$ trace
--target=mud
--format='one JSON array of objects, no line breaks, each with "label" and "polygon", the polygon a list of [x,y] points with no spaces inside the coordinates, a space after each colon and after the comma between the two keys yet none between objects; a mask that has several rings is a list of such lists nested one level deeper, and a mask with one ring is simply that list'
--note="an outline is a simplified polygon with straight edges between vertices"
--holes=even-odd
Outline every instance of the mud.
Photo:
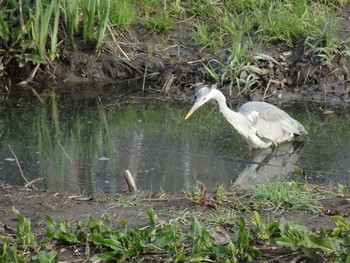
[{"label": "mud", "polygon": [[[215,210],[207,207],[203,207],[190,200],[182,193],[175,193],[162,197],[155,193],[149,195],[143,199],[137,204],[126,206],[122,206],[117,203],[118,198],[109,198],[99,197],[94,199],[77,196],[68,196],[62,193],[57,193],[12,186],[0,185],[0,235],[8,235],[15,231],[18,220],[16,215],[12,211],[12,207],[18,209],[23,215],[31,220],[32,230],[35,234],[45,235],[44,216],[47,214],[57,220],[63,219],[72,222],[85,219],[90,215],[97,219],[107,214],[111,224],[117,225],[122,219],[126,220],[130,227],[143,227],[149,225],[149,221],[147,215],[147,210],[153,208],[159,220],[163,220],[168,221],[182,211],[200,212],[203,217],[207,214],[213,214],[218,216],[227,215],[227,211],[219,208]],[[310,212],[300,211],[284,211],[280,213],[268,212],[262,209],[258,211],[267,222],[279,221],[282,218],[289,220],[301,222],[314,231],[318,231],[322,228],[334,228],[335,226],[331,218],[334,215],[341,215],[347,218],[350,214],[350,196],[334,196],[320,202],[320,212],[315,214]],[[301,258],[296,262],[315,262],[311,259],[298,255],[287,249],[279,248],[272,246],[259,247],[263,253],[263,257],[254,262],[289,262],[297,257]],[[74,255],[73,250],[76,248],[69,246],[65,246],[60,257],[60,261],[75,262],[84,262],[88,259],[80,259]],[[233,238],[236,230],[234,226],[228,224],[223,224],[220,228]],[[252,215],[252,211],[247,212],[236,212],[235,217],[244,217],[249,224]],[[233,206],[237,201],[231,200],[225,201]],[[155,262],[164,262],[159,258],[154,258]],[[242,191],[242,199],[243,201],[245,192]]]},{"label": "mud", "polygon": [[[148,34],[141,28],[137,27],[106,39],[101,55],[96,58],[95,49],[96,42],[92,41],[85,43],[77,38],[77,48],[74,52],[70,47],[68,42],[62,42],[59,47],[59,56],[53,63],[40,67],[30,85],[39,90],[42,84],[60,89],[68,84],[100,83],[139,83],[140,87],[145,83],[146,96],[148,91],[157,91],[159,96],[167,94],[171,97],[185,99],[194,92],[191,89],[195,83],[204,82],[211,83],[203,65],[209,65],[220,74],[220,68],[216,61],[226,62],[229,55],[230,46],[225,47],[214,55],[205,48],[196,46],[192,39],[192,33],[196,28],[189,22],[184,22],[177,25],[170,35],[161,35]],[[260,52],[271,57],[275,60],[257,59],[252,65],[264,70],[263,74],[257,75],[258,79],[249,92],[243,93],[235,87],[233,98],[273,101],[285,101],[298,100],[324,102],[335,104],[348,104],[350,59],[348,53],[333,52],[331,62],[321,58],[325,53],[310,50],[310,44],[320,47],[324,44],[309,37],[296,41],[293,47],[278,43],[265,45]],[[13,86],[12,90],[19,88],[14,85],[29,76],[33,69],[33,65],[28,64],[22,68],[12,64],[7,70],[7,74],[10,78],[9,85]],[[337,43],[341,43],[349,36],[350,20],[350,7],[348,6],[339,12],[340,29],[336,38]],[[241,72],[240,80],[244,81],[246,72]],[[229,83],[224,81],[224,91]]]}]

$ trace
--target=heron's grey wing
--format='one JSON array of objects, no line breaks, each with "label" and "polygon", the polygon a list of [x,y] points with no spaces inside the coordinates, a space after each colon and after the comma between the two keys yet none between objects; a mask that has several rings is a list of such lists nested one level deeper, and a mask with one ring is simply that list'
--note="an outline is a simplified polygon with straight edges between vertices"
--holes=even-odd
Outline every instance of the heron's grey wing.
[{"label": "heron's grey wing", "polygon": [[279,142],[290,139],[293,134],[300,134],[300,125],[304,129],[302,125],[288,115],[288,114],[274,106],[273,105],[261,102],[252,102],[244,104],[240,109],[239,112],[247,117],[251,124],[256,130],[256,133],[259,137],[268,139],[275,142]]}]

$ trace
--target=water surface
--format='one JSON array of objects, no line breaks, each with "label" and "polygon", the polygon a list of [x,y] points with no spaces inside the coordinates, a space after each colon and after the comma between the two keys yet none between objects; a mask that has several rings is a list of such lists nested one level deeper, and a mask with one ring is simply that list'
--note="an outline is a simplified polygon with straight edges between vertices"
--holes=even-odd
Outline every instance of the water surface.
[{"label": "water surface", "polygon": [[11,184],[24,185],[26,180],[42,179],[36,186],[56,191],[60,190],[75,194],[95,195],[100,191],[107,195],[114,195],[127,189],[122,173],[126,168],[132,173],[141,189],[171,192],[188,189],[203,181],[210,190],[217,183],[227,185],[236,184],[246,186],[258,183],[267,178],[290,175],[295,167],[305,170],[309,182],[325,185],[348,184],[350,153],[350,136],[348,108],[339,109],[337,114],[323,114],[319,104],[304,103],[283,108],[294,117],[302,122],[310,134],[297,142],[283,144],[275,150],[271,148],[250,152],[247,146],[221,115],[214,104],[205,105],[185,122],[184,117],[192,105],[155,101],[139,101],[125,105],[101,102],[97,96],[93,97],[90,102],[67,106],[53,94],[42,103],[37,102],[21,107],[13,106],[1,115],[0,181]]}]

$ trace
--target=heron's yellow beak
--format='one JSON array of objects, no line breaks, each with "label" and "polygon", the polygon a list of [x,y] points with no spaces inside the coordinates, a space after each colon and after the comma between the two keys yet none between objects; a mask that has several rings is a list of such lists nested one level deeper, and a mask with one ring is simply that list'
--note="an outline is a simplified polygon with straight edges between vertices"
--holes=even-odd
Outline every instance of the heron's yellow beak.
[{"label": "heron's yellow beak", "polygon": [[203,105],[203,102],[201,101],[197,101],[190,110],[187,114],[185,118],[186,121],[199,107]]},{"label": "heron's yellow beak", "polygon": [[187,114],[185,117],[185,121],[186,120],[194,113],[195,109],[193,110],[191,109]]}]

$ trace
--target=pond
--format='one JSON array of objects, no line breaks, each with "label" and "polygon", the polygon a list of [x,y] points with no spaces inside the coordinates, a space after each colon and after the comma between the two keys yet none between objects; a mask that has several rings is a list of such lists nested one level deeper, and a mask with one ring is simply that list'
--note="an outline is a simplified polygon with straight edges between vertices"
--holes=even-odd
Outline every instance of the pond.
[{"label": "pond", "polygon": [[[16,104],[6,108],[1,115],[0,182],[15,185],[23,185],[29,180],[42,179],[34,184],[38,187],[55,191],[59,190],[72,194],[81,194],[92,196],[102,193],[109,196],[113,196],[128,189],[122,172],[128,169],[134,177],[139,188],[145,190],[171,192],[187,190],[202,181],[210,191],[216,184],[249,186],[265,180],[283,176],[293,176],[293,170],[297,168],[304,171],[309,182],[318,184],[335,186],[339,183],[349,185],[350,136],[348,108],[337,109],[335,113],[325,112],[328,107],[307,102],[279,106],[301,122],[309,132],[307,136],[290,143],[281,144],[276,150],[271,148],[250,152],[247,146],[217,110],[216,105],[208,103],[195,113],[190,119],[185,121],[184,117],[192,105],[183,103],[175,103],[141,99],[125,104],[119,104],[112,99],[102,101],[96,94],[86,99],[80,99],[68,107],[63,98],[52,92],[43,102]],[[229,105],[234,110],[238,105]]]}]

